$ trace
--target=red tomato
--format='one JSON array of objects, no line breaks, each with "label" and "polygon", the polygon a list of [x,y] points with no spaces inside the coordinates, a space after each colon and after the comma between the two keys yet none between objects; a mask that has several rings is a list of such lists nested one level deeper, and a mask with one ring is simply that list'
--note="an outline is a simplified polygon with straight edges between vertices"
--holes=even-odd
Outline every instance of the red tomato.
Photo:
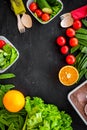
[{"label": "red tomato", "polygon": [[69,43],[71,47],[74,47],[78,45],[78,39],[74,37],[72,38],[70,38]]},{"label": "red tomato", "polygon": [[75,20],[73,24],[73,28],[76,30],[80,29],[82,26],[82,24],[80,20]]},{"label": "red tomato", "polygon": [[36,12],[34,11],[38,8],[36,2],[32,2],[29,6],[29,8],[32,12]]},{"label": "red tomato", "polygon": [[2,47],[7,43],[3,40],[0,40],[0,48],[4,48]]},{"label": "red tomato", "polygon": [[71,54],[70,54],[66,56],[66,63],[70,65],[74,64],[76,60],[75,56]]},{"label": "red tomato", "polygon": [[66,35],[69,37],[71,37],[75,36],[75,30],[72,28],[68,28],[66,31]]},{"label": "red tomato", "polygon": [[44,21],[48,21],[50,19],[50,15],[46,13],[43,13],[41,17],[42,20]]},{"label": "red tomato", "polygon": [[62,46],[60,51],[61,51],[62,54],[67,54],[69,50],[69,47],[67,45],[63,45],[65,46]]},{"label": "red tomato", "polygon": [[62,36],[58,36],[60,37],[57,37],[56,41],[59,46],[61,46],[65,45],[66,41],[66,39]]},{"label": "red tomato", "polygon": [[35,12],[39,18],[40,16],[41,18],[42,13],[43,13],[40,9],[36,9]]}]

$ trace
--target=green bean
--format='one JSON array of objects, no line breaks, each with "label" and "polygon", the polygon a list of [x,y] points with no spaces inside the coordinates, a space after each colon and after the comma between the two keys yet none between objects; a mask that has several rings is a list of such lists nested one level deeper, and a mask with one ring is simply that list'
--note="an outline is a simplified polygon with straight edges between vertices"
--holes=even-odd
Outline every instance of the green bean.
[{"label": "green bean", "polygon": [[75,31],[77,32],[75,33],[80,34],[87,34],[87,29],[83,28],[81,28]]},{"label": "green bean", "polygon": [[87,27],[87,20],[86,19],[82,19],[82,22],[85,27]]},{"label": "green bean", "polygon": [[79,39],[78,40],[80,45],[82,45],[87,46],[87,40]]},{"label": "green bean", "polygon": [[79,76],[78,83],[80,81],[83,76],[87,71],[87,69],[82,69],[79,74]]},{"label": "green bean", "polygon": [[80,39],[87,40],[87,35],[83,34],[76,34],[76,36],[75,34],[76,38]]},{"label": "green bean", "polygon": [[7,73],[5,74],[0,74],[0,79],[4,79],[13,78],[16,76],[12,73]]},{"label": "green bean", "polygon": [[71,48],[70,52],[72,53],[76,52],[79,48],[81,46],[78,45],[76,46]]}]

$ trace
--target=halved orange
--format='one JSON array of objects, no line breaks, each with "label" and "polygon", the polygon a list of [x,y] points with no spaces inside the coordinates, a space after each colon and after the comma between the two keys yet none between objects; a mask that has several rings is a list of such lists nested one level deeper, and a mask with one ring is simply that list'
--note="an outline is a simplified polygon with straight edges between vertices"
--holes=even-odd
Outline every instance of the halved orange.
[{"label": "halved orange", "polygon": [[79,77],[79,73],[77,69],[73,66],[69,65],[65,65],[67,66],[62,67],[59,72],[58,74],[59,80],[62,84],[66,86],[70,86],[76,83]]}]

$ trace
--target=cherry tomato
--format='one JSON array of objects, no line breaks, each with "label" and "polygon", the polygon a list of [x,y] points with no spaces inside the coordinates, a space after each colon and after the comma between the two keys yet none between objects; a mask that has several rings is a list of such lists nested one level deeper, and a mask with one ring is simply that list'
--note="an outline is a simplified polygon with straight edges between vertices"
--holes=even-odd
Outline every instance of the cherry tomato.
[{"label": "cherry tomato", "polygon": [[40,16],[41,18],[42,13],[43,13],[40,9],[36,9],[35,12],[39,18]]},{"label": "cherry tomato", "polygon": [[75,30],[72,28],[68,28],[66,31],[66,35],[69,37],[71,37],[75,36]]},{"label": "cherry tomato", "polygon": [[0,40],[0,48],[4,48],[2,47],[7,43],[3,40]]},{"label": "cherry tomato", "polygon": [[48,21],[50,19],[50,15],[46,13],[43,13],[41,17],[42,20],[44,21]]},{"label": "cherry tomato", "polygon": [[74,37],[72,38],[70,38],[69,43],[71,47],[74,47],[78,45],[78,39]]},{"label": "cherry tomato", "polygon": [[32,2],[29,7],[29,8],[32,12],[36,12],[34,11],[38,8],[36,2]]},{"label": "cherry tomato", "polygon": [[73,28],[76,30],[80,29],[82,26],[82,24],[80,20],[75,20],[73,24]]},{"label": "cherry tomato", "polygon": [[63,45],[65,46],[62,46],[60,51],[61,51],[62,54],[67,54],[69,50],[69,47],[67,45]]},{"label": "cherry tomato", "polygon": [[70,54],[66,56],[66,63],[70,65],[74,64],[76,60],[75,56],[71,54]]},{"label": "cherry tomato", "polygon": [[57,37],[56,41],[59,46],[62,46],[66,44],[66,39],[62,36],[58,36],[60,37]]}]

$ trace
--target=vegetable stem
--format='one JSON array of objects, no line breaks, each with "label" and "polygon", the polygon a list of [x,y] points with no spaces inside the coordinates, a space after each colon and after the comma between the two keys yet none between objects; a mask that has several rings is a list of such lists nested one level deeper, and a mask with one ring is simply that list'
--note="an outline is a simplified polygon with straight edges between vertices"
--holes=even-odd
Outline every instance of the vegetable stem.
[{"label": "vegetable stem", "polygon": [[26,117],[22,130],[26,130],[26,126],[28,117],[28,113],[26,116]]}]

